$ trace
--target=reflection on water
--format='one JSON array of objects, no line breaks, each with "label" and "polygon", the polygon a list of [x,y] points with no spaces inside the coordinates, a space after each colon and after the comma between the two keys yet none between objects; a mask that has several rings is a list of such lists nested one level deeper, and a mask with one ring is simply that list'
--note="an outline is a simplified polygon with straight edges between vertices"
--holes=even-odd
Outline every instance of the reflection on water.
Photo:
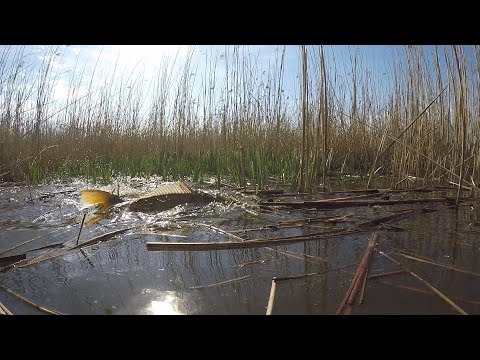
[{"label": "reflection on water", "polygon": [[[0,283],[40,304],[66,314],[136,314],[147,315],[200,314],[265,314],[272,278],[294,276],[310,273],[325,273],[321,275],[278,282],[273,314],[334,314],[350,284],[370,234],[366,233],[266,248],[195,252],[181,251],[148,252],[145,245],[147,241],[182,242],[232,241],[226,235],[197,224],[206,223],[230,231],[276,225],[276,221],[321,216],[334,218],[348,214],[357,221],[363,221],[398,211],[393,208],[356,208],[320,211],[278,210],[270,212],[254,211],[242,205],[225,206],[220,203],[192,211],[180,207],[158,214],[138,214],[130,212],[118,212],[94,226],[84,227],[81,234],[82,241],[122,227],[142,225],[141,230],[117,236],[107,241],[29,268],[9,270],[0,274]],[[480,314],[478,277],[395,255],[402,250],[409,256],[423,257],[453,267],[476,273],[480,273],[480,263],[478,259],[480,223],[475,209],[464,207],[457,213],[452,209],[412,217],[393,223],[398,229],[379,229],[379,249],[388,253],[438,289],[470,314]],[[3,189],[0,195],[0,252],[29,240],[34,240],[0,256],[8,256],[24,253],[30,258],[36,255],[39,247],[61,242],[76,240],[82,215],[79,209],[79,191],[87,186],[78,182],[76,193],[59,194],[44,200],[27,203],[28,189],[21,188]],[[367,282],[363,305],[354,311],[358,314],[452,314],[452,308],[406,273]],[[323,223],[315,223],[310,226],[282,229],[266,228],[262,230],[235,233],[244,239],[290,236],[322,231]],[[14,313],[27,314],[36,312],[0,290],[0,300]],[[375,252],[371,266],[372,273],[396,271],[397,267]],[[62,186],[32,187],[32,195],[63,190]],[[340,222],[329,227],[346,226]]]},{"label": "reflection on water", "polygon": [[165,292],[164,294],[155,300],[152,300],[149,305],[145,310],[147,314],[158,315],[182,315],[183,313],[179,310],[180,299],[174,296],[174,292]]},{"label": "reflection on water", "polygon": [[169,290],[157,290],[149,288],[144,288],[139,292],[134,292],[118,309],[114,314],[154,315],[186,315],[196,313],[197,309],[196,305],[197,301],[194,296],[188,293],[184,292]]}]

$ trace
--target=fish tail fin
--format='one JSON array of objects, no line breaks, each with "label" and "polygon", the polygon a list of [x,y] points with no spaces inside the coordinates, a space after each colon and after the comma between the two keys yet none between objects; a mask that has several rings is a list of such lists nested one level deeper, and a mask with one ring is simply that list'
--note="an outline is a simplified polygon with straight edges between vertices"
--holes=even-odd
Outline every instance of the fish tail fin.
[{"label": "fish tail fin", "polygon": [[105,191],[99,190],[83,190],[81,194],[82,200],[84,204],[89,205],[98,205],[101,210],[107,210],[109,207],[122,201],[119,196],[113,194]]}]

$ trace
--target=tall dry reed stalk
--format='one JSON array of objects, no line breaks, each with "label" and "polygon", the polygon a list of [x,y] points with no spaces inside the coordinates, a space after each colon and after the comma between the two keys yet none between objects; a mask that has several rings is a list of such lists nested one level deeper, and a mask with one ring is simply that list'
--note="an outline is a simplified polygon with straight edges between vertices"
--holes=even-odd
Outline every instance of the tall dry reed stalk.
[{"label": "tall dry reed stalk", "polygon": [[190,48],[184,61],[160,59],[156,75],[148,80],[140,65],[128,73],[116,66],[105,74],[100,66],[101,53],[91,71],[77,58],[68,76],[67,92],[61,102],[55,96],[62,73],[56,65],[62,60],[64,47],[46,47],[39,62],[26,63],[26,48],[21,46],[2,46],[0,53],[0,177],[4,180],[18,180],[28,176],[29,181],[36,182],[60,177],[81,176],[94,181],[110,181],[113,176],[123,174],[146,176],[158,174],[166,178],[190,176],[198,181],[208,174],[232,176],[240,187],[252,181],[258,188],[265,187],[271,177],[302,191],[312,190],[320,176],[325,187],[329,173],[358,174],[371,177],[376,172],[393,176],[392,183],[411,175],[429,183],[450,180],[465,184],[479,174],[478,140],[480,133],[480,47],[456,46],[410,46],[394,48],[386,80],[371,70],[373,65],[354,47],[342,53],[335,47],[318,47],[316,51],[309,51],[313,46],[302,46],[298,54],[299,72],[291,90],[287,88],[286,78],[294,75],[286,71],[286,47],[278,47],[275,58],[265,67],[246,46],[212,47],[201,55],[201,65],[194,48]]}]

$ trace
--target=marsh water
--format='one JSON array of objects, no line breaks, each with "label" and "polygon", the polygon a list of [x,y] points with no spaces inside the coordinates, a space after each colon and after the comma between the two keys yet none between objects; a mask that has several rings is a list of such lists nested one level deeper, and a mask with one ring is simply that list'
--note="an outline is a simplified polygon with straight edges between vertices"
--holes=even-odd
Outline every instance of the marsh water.
[{"label": "marsh water", "polygon": [[[277,278],[315,273],[322,274],[277,282],[272,314],[324,315],[335,314],[347,291],[372,231],[277,246],[228,250],[198,251],[147,251],[146,242],[210,242],[233,241],[228,236],[214,229],[221,229],[246,239],[292,236],[347,226],[349,222],[364,221],[415,207],[410,205],[357,207],[325,210],[261,208],[256,205],[260,198],[230,189],[189,183],[193,187],[234,200],[226,202],[215,202],[203,207],[181,206],[162,212],[150,214],[118,210],[96,224],[83,226],[79,242],[121,228],[133,228],[108,240],[29,267],[14,267],[0,272],[0,300],[13,314],[44,314],[5,290],[9,289],[42,306],[64,314],[212,314],[265,315],[273,277]],[[375,230],[379,237],[377,249],[387,253],[430,284],[469,314],[480,314],[480,265],[477,240],[480,229],[477,206],[474,200],[470,205],[411,216]],[[47,250],[38,248],[77,240],[84,211],[80,199],[81,190],[91,188],[116,191],[128,198],[155,188],[161,181],[129,178],[104,187],[79,181],[37,186],[0,186],[0,257],[26,254],[27,260]],[[353,305],[353,314],[458,314],[453,307],[408,272],[367,280],[362,304]],[[316,217],[334,218],[346,215],[345,220],[332,224],[314,223],[300,227],[278,228],[278,221]],[[398,270],[398,266],[376,251],[373,255],[368,274],[385,273]],[[360,179],[356,182],[333,181],[329,183],[329,190],[363,189],[365,185]],[[452,192],[440,194],[454,196]]]}]

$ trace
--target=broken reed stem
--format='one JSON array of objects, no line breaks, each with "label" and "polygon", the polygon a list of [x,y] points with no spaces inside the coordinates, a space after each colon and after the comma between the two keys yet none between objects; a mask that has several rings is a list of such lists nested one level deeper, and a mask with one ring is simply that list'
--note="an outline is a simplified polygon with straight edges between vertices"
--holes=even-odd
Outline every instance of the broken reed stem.
[{"label": "broken reed stem", "polygon": [[398,185],[399,185],[409,179],[409,176],[408,175],[399,181],[394,185],[394,189],[397,189]]},{"label": "broken reed stem", "polygon": [[359,224],[358,223],[358,227],[364,227],[380,225],[381,224],[392,221],[397,221],[405,218],[411,215],[422,212],[428,211],[428,209],[413,209],[411,210],[406,210],[396,214],[388,215],[377,218],[363,222]]},{"label": "broken reed stem", "polygon": [[77,238],[76,243],[77,246],[79,241],[81,233],[81,232],[83,228],[84,223],[87,213],[88,212],[85,212],[82,219],[81,224]]},{"label": "broken reed stem", "polygon": [[294,280],[313,276],[321,276],[325,275],[330,272],[335,271],[340,271],[349,275],[352,275],[352,273],[343,269],[357,265],[357,263],[353,263],[351,264],[345,265],[330,269],[320,272],[311,273],[281,277],[276,277],[276,282],[278,282],[290,280]]},{"label": "broken reed stem", "polygon": [[[448,169],[447,168],[436,161],[427,156],[420,152],[416,149],[406,144],[400,140],[390,135],[387,135],[387,136],[407,149],[415,153],[429,161],[438,167],[442,169],[456,178],[459,179],[459,175],[456,174],[452,171]],[[480,189],[476,186],[469,182],[464,179],[463,178],[463,182],[467,184],[477,191],[478,192],[480,192]]]},{"label": "broken reed stem", "polygon": [[258,239],[239,242],[195,242],[183,243],[177,242],[173,243],[157,242],[147,242],[146,246],[148,251],[202,251],[223,250],[240,249],[264,247],[284,245],[306,241],[316,241],[330,237],[357,234],[366,231],[360,229],[346,230],[340,229],[343,231],[330,232],[319,234],[305,236],[271,239]]},{"label": "broken reed stem", "polygon": [[406,271],[412,276],[421,282],[437,295],[444,301],[454,309],[458,312],[463,315],[469,315],[464,310],[457,305],[445,295],[429,283],[413,272],[406,267],[402,264],[388,255],[382,251],[379,251],[380,254],[387,258],[394,263],[402,268]]},{"label": "broken reed stem", "polygon": [[239,267],[242,267],[250,265],[263,264],[275,260],[272,258],[268,258],[264,259],[261,259],[253,261],[241,263],[242,264],[238,264]]},{"label": "broken reed stem", "polygon": [[206,227],[223,234],[227,236],[236,240],[243,241],[241,242],[246,241],[246,240],[238,236],[226,231],[212,225],[207,224],[203,223],[197,223],[201,226],[202,226]]},{"label": "broken reed stem", "polygon": [[480,277],[480,273],[478,273],[466,270],[461,269],[447,265],[432,261],[426,258],[422,258],[415,256],[408,255],[400,253],[395,253],[395,254],[403,257],[409,259],[441,267],[451,270],[474,276],[479,277]]},{"label": "broken reed stem", "polygon": [[296,228],[305,227],[314,227],[313,223],[324,223],[327,225],[335,225],[336,223],[355,222],[352,220],[347,220],[348,215],[334,218],[317,217],[313,218],[307,218],[287,220],[282,220],[277,222],[277,225],[268,225],[258,228],[251,228],[235,230],[230,230],[229,233],[231,234],[251,232],[258,231],[264,231],[269,230],[276,231],[284,229]]},{"label": "broken reed stem", "polygon": [[[378,280],[379,283],[390,286],[400,289],[418,293],[432,296],[436,295],[430,291],[410,286],[391,283],[391,282],[383,280]],[[472,304],[476,305],[480,305],[480,301],[476,300],[470,300],[452,296],[452,299],[454,299],[464,303]]]},{"label": "broken reed stem", "polygon": [[73,247],[65,249],[61,252],[46,258],[43,258],[44,254],[41,255],[36,258],[29,260],[26,264],[18,266],[21,268],[24,268],[36,265],[40,263],[60,257],[65,255],[74,250],[83,248],[84,247],[92,245],[99,242],[105,241],[109,239],[115,235],[123,233],[132,229],[132,227],[124,229],[116,230],[108,233],[97,236],[91,239],[77,245]]},{"label": "broken reed stem", "polygon": [[[411,121],[409,125],[404,128],[395,138],[400,139],[406,131],[412,127],[415,123],[433,104],[443,93],[447,88],[449,86],[450,82],[453,78],[451,78],[444,87],[441,91],[423,110]],[[369,188],[372,176],[374,171],[375,171],[376,161],[386,154],[389,149],[395,144],[395,141],[391,141],[387,146],[376,158],[371,170],[370,171],[370,176],[367,185],[367,189]],[[384,136],[386,135],[391,138],[393,136],[389,136],[385,131]]]},{"label": "broken reed stem", "polygon": [[327,199],[316,200],[314,201],[323,202],[339,202],[349,200],[365,199],[385,196],[390,195],[390,193],[387,189],[385,192],[381,192],[365,194],[352,196],[342,197],[333,198]]},{"label": "broken reed stem", "polygon": [[[61,230],[62,229],[57,229],[48,233],[40,235],[34,238],[21,243],[14,246],[8,249],[1,252],[0,251],[0,255],[2,255],[15,249],[21,246],[34,241],[44,236],[53,234],[54,233]],[[60,233],[61,234],[62,234],[71,230],[67,229]]]},{"label": "broken reed stem", "polygon": [[[472,191],[473,189],[471,187],[465,186],[461,186],[461,190],[468,191]],[[459,183],[456,183],[452,181],[449,181],[447,182],[453,185],[458,188],[460,186]],[[458,189],[457,190],[458,192]]]},{"label": "broken reed stem", "polygon": [[26,251],[27,253],[31,252],[36,251],[53,248],[58,247],[62,247],[64,246],[64,242],[57,242],[59,243],[55,243],[46,245],[36,248],[30,249]]},{"label": "broken reed stem", "polygon": [[[320,272],[308,273],[304,274],[294,275],[282,277],[277,277],[276,280],[278,282],[292,280],[296,280],[314,276],[325,276],[326,274],[327,273],[331,271],[337,270],[339,269],[331,269],[329,270],[328,270]],[[356,264],[351,264],[347,266],[352,266]]]},{"label": "broken reed stem", "polygon": [[227,280],[220,282],[207,285],[202,285],[198,286],[190,287],[190,289],[199,289],[212,287],[229,284],[245,280],[251,277],[250,275],[246,275],[238,278]]},{"label": "broken reed stem", "polygon": [[298,255],[298,258],[303,260],[305,258],[309,258],[323,262],[327,262],[328,264],[328,260],[324,258],[307,254],[303,253],[295,253],[291,251],[287,251],[283,252],[281,251],[277,251],[280,252],[280,253],[290,255],[288,254],[294,255]]},{"label": "broken reed stem", "polygon": [[[221,233],[231,238],[242,241],[240,242],[249,244],[247,243],[251,240],[247,240],[231,233],[211,225],[202,223],[198,224],[201,225]],[[291,254],[287,252],[283,252],[274,248],[265,246],[265,248],[284,255],[290,257],[306,260],[307,259],[302,259],[302,258],[293,254]],[[147,245],[147,250],[148,248],[148,243]]]},{"label": "broken reed stem", "polygon": [[269,230],[276,231],[283,229],[298,228],[306,226],[310,226],[307,224],[294,224],[290,225],[282,225],[278,226],[272,225],[268,225],[263,227],[257,228],[251,228],[235,230],[232,230],[229,232],[230,234],[243,233]]},{"label": "broken reed stem", "polygon": [[364,297],[368,275],[369,272],[368,267],[364,276],[360,293],[359,304],[363,304]]},{"label": "broken reed stem", "polygon": [[0,288],[6,291],[12,295],[23,301],[28,304],[39,310],[49,314],[52,315],[64,315],[56,311],[52,310],[49,309],[37,304],[31,300],[1,285],[0,284]]},{"label": "broken reed stem", "polygon": [[115,235],[124,233],[132,229],[132,227],[127,228],[113,231],[108,233],[97,236],[73,247],[72,250],[85,247],[85,246],[89,246],[95,244],[95,243],[104,241],[108,240]]},{"label": "broken reed stem", "polygon": [[375,170],[376,165],[382,148],[386,138],[386,132],[387,130],[385,129],[384,133],[380,142],[379,149],[378,147],[377,152],[373,163],[372,168],[369,175],[368,181],[366,186],[366,190],[370,188],[371,181],[373,177]]},{"label": "broken reed stem", "polygon": [[441,198],[431,198],[415,199],[393,200],[347,200],[337,201],[323,200],[311,201],[289,202],[260,202],[259,205],[278,206],[283,206],[293,208],[309,207],[319,209],[330,209],[361,206],[386,205],[399,205],[408,204],[425,203],[446,202],[451,203],[456,201],[453,199],[445,197]]},{"label": "broken reed stem", "polygon": [[370,237],[361,260],[347,292],[337,311],[337,315],[347,315],[351,313],[351,306],[354,302],[361,285],[363,279],[366,275],[375,246],[377,241],[379,237],[377,233],[373,233]]},{"label": "broken reed stem", "polygon": [[380,228],[385,230],[389,230],[405,232],[410,232],[410,229],[409,229],[402,227],[389,224],[380,224]]},{"label": "broken reed stem", "polygon": [[[326,270],[321,272],[314,273],[310,273],[299,275],[295,275],[281,278],[275,277],[272,280],[272,284],[267,309],[266,315],[271,315],[273,307],[274,298],[276,289],[276,283],[280,281],[294,280],[307,277],[314,276],[318,276],[325,275],[329,272],[340,270],[356,265],[355,264],[350,264],[341,266],[331,269]],[[284,255],[289,255],[288,253]]]},{"label": "broken reed stem", "polygon": [[147,242],[146,246],[148,251],[201,251],[224,250],[252,248],[284,245],[304,241],[316,241],[330,237],[356,234],[367,231],[369,226],[375,226],[381,223],[395,221],[420,212],[426,213],[440,210],[442,209],[421,208],[423,209],[410,210],[404,211],[400,213],[386,216],[375,219],[347,228],[336,229],[331,231],[315,233],[311,234],[277,238],[260,238],[249,240],[243,240],[240,242],[211,242],[183,243]]},{"label": "broken reed stem", "polygon": [[279,226],[292,226],[295,224],[299,224],[295,226],[301,226],[305,224],[313,223],[318,222],[330,223],[345,222],[353,222],[353,220],[348,220],[346,219],[352,215],[346,215],[342,216],[333,218],[318,217],[308,218],[304,218],[288,220],[281,220],[277,222],[278,227]]},{"label": "broken reed stem", "polygon": [[480,247],[475,247],[475,246],[464,242],[458,241],[456,241],[455,244],[469,247],[473,248],[474,251],[476,251],[480,250]]},{"label": "broken reed stem", "polygon": [[13,315],[13,314],[4,304],[0,302],[0,315]]},{"label": "broken reed stem", "polygon": [[[284,251],[276,250],[275,251],[280,254],[281,254],[294,258],[301,260],[308,260],[304,257],[300,256],[294,253]],[[315,261],[308,261],[316,264],[320,264],[322,263],[316,261],[323,261],[325,262],[327,260],[321,260],[313,256],[311,257],[315,259]],[[272,250],[274,250],[273,248]]]},{"label": "broken reed stem", "polygon": [[368,279],[372,280],[384,277],[392,276],[405,273],[405,270],[402,269],[402,270],[393,271],[370,275],[369,274]]},{"label": "broken reed stem", "polygon": [[276,279],[275,276],[272,280],[271,288],[266,313],[266,315],[271,315],[273,310],[274,299],[275,295],[276,287]]}]

